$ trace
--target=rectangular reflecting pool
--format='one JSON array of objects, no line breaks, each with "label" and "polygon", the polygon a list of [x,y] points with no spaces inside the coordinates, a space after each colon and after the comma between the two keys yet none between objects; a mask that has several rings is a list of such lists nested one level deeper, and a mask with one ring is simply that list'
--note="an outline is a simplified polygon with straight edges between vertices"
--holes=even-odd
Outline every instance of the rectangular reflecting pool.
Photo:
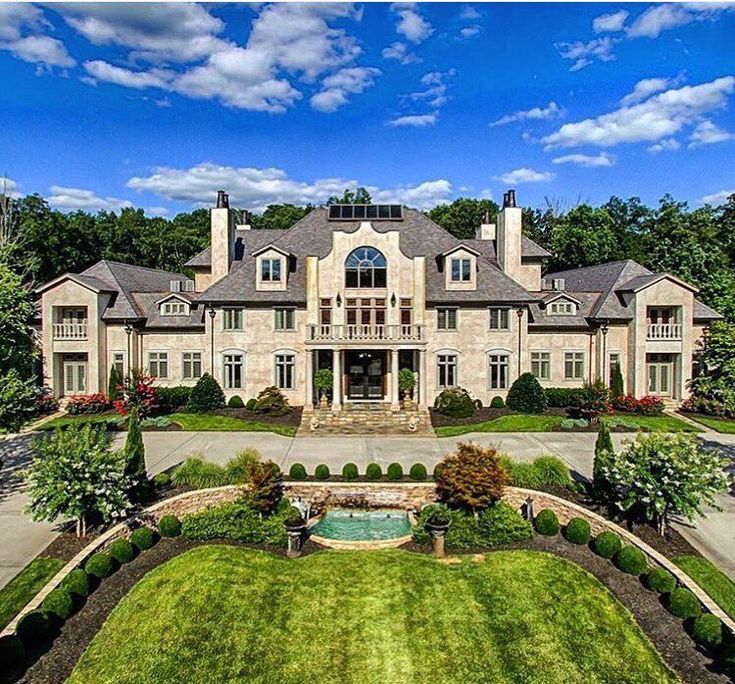
[{"label": "rectangular reflecting pool", "polygon": [[317,523],[310,528],[312,534],[328,539],[351,541],[364,541],[393,539],[405,536],[411,533],[411,525],[406,512],[398,510],[373,510],[329,509]]}]

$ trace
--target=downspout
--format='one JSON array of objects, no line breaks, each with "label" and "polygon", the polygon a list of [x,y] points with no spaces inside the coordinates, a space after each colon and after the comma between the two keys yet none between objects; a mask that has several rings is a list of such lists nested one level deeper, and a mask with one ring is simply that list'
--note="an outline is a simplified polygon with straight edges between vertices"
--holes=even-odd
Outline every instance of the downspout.
[{"label": "downspout", "polygon": [[518,320],[518,349],[517,372],[517,377],[520,377],[521,373],[522,336],[523,307],[519,307],[517,312]]}]

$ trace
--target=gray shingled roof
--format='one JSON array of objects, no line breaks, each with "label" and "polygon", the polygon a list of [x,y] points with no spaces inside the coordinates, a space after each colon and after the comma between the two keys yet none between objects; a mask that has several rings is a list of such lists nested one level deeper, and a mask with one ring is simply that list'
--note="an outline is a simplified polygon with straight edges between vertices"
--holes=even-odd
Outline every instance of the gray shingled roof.
[{"label": "gray shingled roof", "polygon": [[695,299],[693,317],[695,321],[708,321],[724,319],[724,316],[697,299]]},{"label": "gray shingled roof", "polygon": [[[146,318],[146,328],[200,328],[204,326],[204,308],[193,301],[189,316],[181,316],[161,315],[158,301],[170,294],[169,290],[164,292],[135,292],[130,294],[139,310],[143,311]],[[183,300],[187,298],[181,293]],[[180,293],[174,293],[177,297]]]}]

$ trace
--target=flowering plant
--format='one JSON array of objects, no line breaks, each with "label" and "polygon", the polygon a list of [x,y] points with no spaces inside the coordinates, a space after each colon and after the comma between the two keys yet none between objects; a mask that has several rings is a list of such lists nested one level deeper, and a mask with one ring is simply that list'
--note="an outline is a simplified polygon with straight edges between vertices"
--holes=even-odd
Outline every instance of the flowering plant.
[{"label": "flowering plant", "polygon": [[654,395],[647,395],[639,399],[632,395],[626,395],[613,398],[612,402],[615,410],[620,411],[645,415],[658,415],[662,413],[664,408],[664,403],[662,398]]},{"label": "flowering plant", "polygon": [[68,413],[73,415],[86,414],[94,414],[103,412],[111,405],[106,395],[102,393],[94,393],[92,394],[85,394],[73,395],[69,400],[67,406]]},{"label": "flowering plant", "polygon": [[124,381],[120,388],[120,396],[114,403],[115,408],[123,416],[127,415],[134,407],[139,417],[144,417],[150,414],[152,408],[156,402],[156,388],[152,385],[155,381],[155,377],[147,375],[138,370],[134,370]]}]

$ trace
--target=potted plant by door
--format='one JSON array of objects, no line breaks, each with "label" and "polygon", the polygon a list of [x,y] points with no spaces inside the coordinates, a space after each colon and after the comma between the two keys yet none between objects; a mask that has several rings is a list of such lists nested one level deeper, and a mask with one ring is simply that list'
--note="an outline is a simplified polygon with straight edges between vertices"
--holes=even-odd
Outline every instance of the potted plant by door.
[{"label": "potted plant by door", "polygon": [[437,506],[433,510],[426,522],[425,527],[431,536],[432,550],[436,557],[445,557],[445,548],[444,539],[451,525],[451,519],[448,512],[444,509]]},{"label": "potted plant by door", "polygon": [[287,535],[288,545],[287,552],[287,556],[292,558],[300,556],[302,546],[304,533],[306,529],[306,524],[301,511],[293,505],[289,510],[283,522]]},{"label": "potted plant by door", "polygon": [[314,376],[314,385],[320,395],[320,399],[319,400],[320,406],[325,407],[328,405],[328,393],[333,389],[333,380],[334,380],[332,371],[328,369],[319,369]]},{"label": "potted plant by door", "polygon": [[416,379],[413,371],[407,368],[402,368],[398,374],[398,383],[400,391],[403,393],[404,401],[404,408],[407,409],[411,408],[413,403],[413,394],[416,384]]}]

